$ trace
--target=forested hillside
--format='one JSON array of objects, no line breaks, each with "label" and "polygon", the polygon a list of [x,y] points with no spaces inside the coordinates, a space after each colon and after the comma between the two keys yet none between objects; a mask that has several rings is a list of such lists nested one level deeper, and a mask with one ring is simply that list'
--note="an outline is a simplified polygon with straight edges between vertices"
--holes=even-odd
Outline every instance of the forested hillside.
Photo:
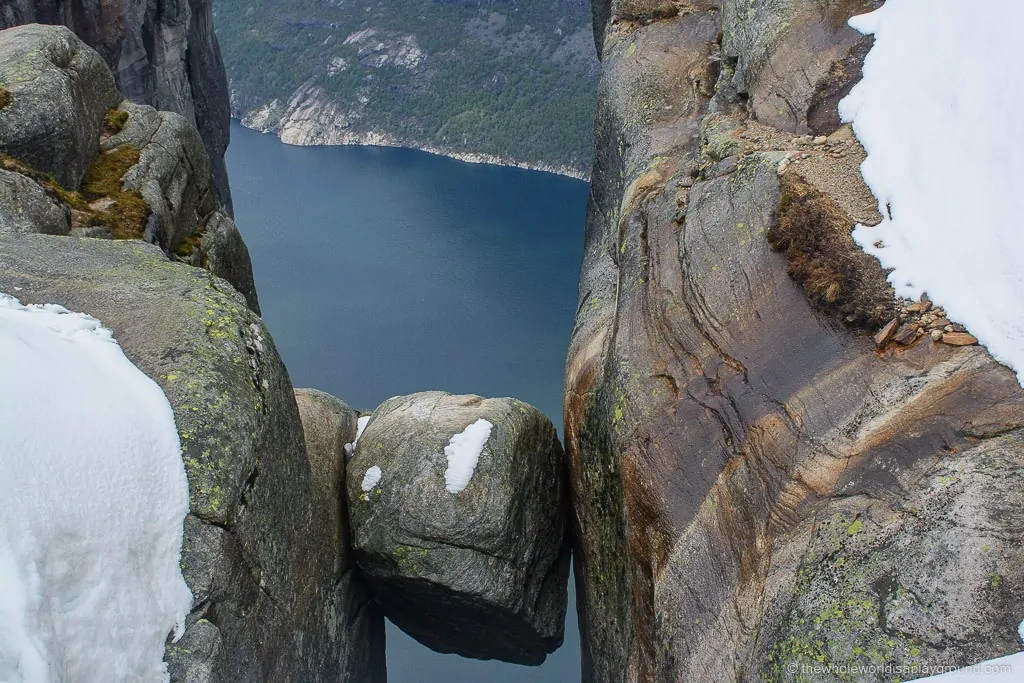
[{"label": "forested hillside", "polygon": [[301,144],[376,142],[433,148],[454,153],[488,155],[516,162],[588,172],[592,150],[592,118],[598,68],[593,45],[589,4],[584,0],[396,0],[385,2],[354,0],[216,0],[216,26],[229,77],[233,113],[251,127],[277,133],[286,141]]}]

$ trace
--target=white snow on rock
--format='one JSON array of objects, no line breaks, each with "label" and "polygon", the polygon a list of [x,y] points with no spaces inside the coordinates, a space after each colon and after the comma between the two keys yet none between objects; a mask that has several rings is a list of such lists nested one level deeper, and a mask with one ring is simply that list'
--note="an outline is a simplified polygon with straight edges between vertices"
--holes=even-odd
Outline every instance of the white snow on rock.
[{"label": "white snow on rock", "polygon": [[444,450],[447,460],[447,466],[445,474],[446,490],[450,493],[457,494],[466,488],[473,475],[483,448],[489,438],[494,425],[485,419],[478,419],[462,432],[453,436]]},{"label": "white snow on rock", "polygon": [[939,675],[916,679],[917,683],[1020,683],[1024,678],[1024,652],[1011,655],[987,661],[950,672]]},{"label": "white snow on rock", "polygon": [[1022,621],[1020,625],[1018,627],[1018,635],[1022,642],[1024,642],[1024,621]]},{"label": "white snow on rock", "polygon": [[358,442],[366,426],[370,420],[372,416],[366,416],[357,418],[357,433],[354,442],[344,445],[344,449],[347,456],[351,456],[354,452]]},{"label": "white snow on rock", "polygon": [[161,389],[126,358],[111,334],[97,319],[53,305],[24,307],[15,299],[0,293],[0,682],[21,683],[157,682],[169,680],[163,658],[166,637],[181,628],[193,599],[179,568],[184,518],[188,511],[188,487],[172,410]]},{"label": "white snow on rock", "polygon": [[894,268],[889,278],[899,295],[916,298],[925,292],[985,345],[996,359],[1014,369],[1024,384],[1024,154],[1017,143],[1024,138],[1024,69],[1010,67],[1018,62],[1020,26],[1024,25],[1024,3],[1020,0],[988,0],[976,3],[959,0],[889,0],[879,10],[850,19],[851,27],[874,35],[875,43],[864,63],[864,78],[839,105],[844,120],[850,121],[868,156],[862,167],[863,176],[877,198],[885,220],[877,227],[858,226],[853,238],[887,268]]},{"label": "white snow on rock", "polygon": [[379,466],[374,465],[367,470],[361,483],[361,490],[364,492],[369,492],[378,484],[382,476],[382,472]]}]

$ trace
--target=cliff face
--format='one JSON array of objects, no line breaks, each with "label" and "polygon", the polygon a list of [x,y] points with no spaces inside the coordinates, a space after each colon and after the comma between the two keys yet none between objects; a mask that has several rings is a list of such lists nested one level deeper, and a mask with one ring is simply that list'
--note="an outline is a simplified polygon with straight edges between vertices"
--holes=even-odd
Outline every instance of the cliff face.
[{"label": "cliff face", "polygon": [[119,91],[132,101],[179,114],[198,129],[209,157],[220,202],[231,212],[231,199],[224,154],[229,142],[230,118],[227,82],[212,22],[212,2],[207,0],[27,0],[13,0],[0,6],[0,29],[29,23],[64,24],[103,57],[113,72]]},{"label": "cliff face", "polygon": [[[578,594],[586,681],[725,680],[839,680],[841,673],[809,673],[804,667],[823,663],[917,667],[967,664],[1018,650],[1017,625],[1024,614],[1021,530],[1024,396],[1012,372],[994,361],[981,347],[944,345],[917,331],[950,321],[895,301],[877,261],[865,261],[848,235],[855,222],[877,223],[876,203],[858,175],[864,152],[835,112],[837,103],[855,82],[870,42],[845,24],[849,17],[882,4],[856,0],[709,0],[683,3],[646,0],[598,0],[594,5],[597,42],[603,65],[596,124],[597,147],[576,321],[566,369],[566,434],[576,529]],[[871,337],[894,316],[900,333]],[[881,668],[858,679],[892,679]]]}]

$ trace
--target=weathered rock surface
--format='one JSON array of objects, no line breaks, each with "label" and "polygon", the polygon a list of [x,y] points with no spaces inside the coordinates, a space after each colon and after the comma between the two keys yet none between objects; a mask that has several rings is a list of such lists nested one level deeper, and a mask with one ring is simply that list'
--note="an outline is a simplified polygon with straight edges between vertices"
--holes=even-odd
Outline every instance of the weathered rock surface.
[{"label": "weathered rock surface", "polygon": [[[121,100],[113,87],[113,78],[100,56],[64,27],[31,25],[0,31],[0,86],[10,90],[12,103],[0,110],[0,150],[31,167],[33,178],[19,180],[19,197],[3,202],[11,225],[17,223],[19,232],[69,233],[64,224],[69,216],[76,235],[138,237],[160,246],[168,255],[205,268],[228,281],[244,295],[251,309],[260,312],[248,252],[236,227],[219,202],[211,164],[199,133],[184,116]],[[128,202],[119,204],[118,197],[71,196],[81,185],[83,190],[110,186],[108,190]],[[124,220],[133,195],[138,216],[130,221]],[[63,188],[55,188],[37,172],[53,176]],[[130,160],[119,165],[111,160],[127,151]],[[58,205],[53,209],[39,199],[42,192]],[[104,231],[103,222],[129,225]],[[4,180],[5,196],[14,191],[10,181]],[[96,220],[96,212],[106,212],[106,219]],[[25,185],[35,181],[37,192]],[[120,101],[117,111],[110,111]]]},{"label": "weathered rock surface", "polygon": [[64,24],[98,53],[114,73],[118,90],[133,101],[180,114],[199,130],[210,160],[217,193],[230,216],[231,201],[224,155],[229,141],[230,121],[227,80],[213,27],[211,0],[94,0],[84,3],[74,0],[10,0],[0,4],[0,29],[23,24]]},{"label": "weathered rock surface", "polygon": [[313,520],[320,530],[310,550],[330,581],[320,588],[315,599],[323,605],[321,629],[332,636],[332,648],[324,652],[337,656],[337,661],[323,661],[318,680],[358,683],[382,683],[386,681],[385,642],[383,615],[373,602],[370,592],[356,566],[352,551],[345,494],[345,444],[355,440],[357,428],[357,413],[341,400],[321,391],[309,389],[297,389],[295,395],[302,423],[313,483]]},{"label": "weathered rock surface", "polygon": [[29,25],[4,31],[0,47],[0,85],[10,93],[11,103],[0,110],[0,151],[52,176],[67,189],[77,190],[85,172],[97,156],[97,142],[106,112],[119,101],[110,71],[98,54],[87,47],[68,29]]},{"label": "weathered rock surface", "polygon": [[[841,674],[803,673],[799,664],[959,666],[1020,650],[1016,628],[1024,614],[1021,465],[1024,461],[1024,395],[1013,374],[977,346],[953,347],[919,334],[878,350],[872,337],[894,314],[875,326],[857,326],[885,312],[844,313],[862,301],[876,302],[879,271],[859,273],[856,287],[845,280],[794,282],[790,257],[773,251],[766,237],[790,202],[795,179],[821,194],[802,224],[813,226],[827,216],[830,231],[873,220],[877,207],[856,171],[864,153],[838,121],[834,106],[858,69],[861,44],[844,21],[873,4],[858,1],[734,0],[681,3],[595,2],[603,70],[597,117],[597,148],[577,314],[566,374],[566,438],[576,531],[576,565],[586,681],[743,680],[840,680]],[[848,249],[853,242],[836,232],[828,248]],[[890,680],[881,667],[857,680]],[[834,255],[811,252],[812,266]],[[825,139],[792,136],[820,130]]]},{"label": "weathered rock surface", "polygon": [[190,491],[190,513],[186,519],[182,561],[184,576],[195,597],[183,639],[167,646],[166,656],[174,681],[260,681],[383,680],[359,677],[379,665],[381,646],[370,640],[381,624],[371,611],[359,612],[367,597],[352,581],[338,530],[338,468],[330,465],[347,433],[329,433],[332,416],[310,413],[310,463],[299,413],[287,373],[263,324],[228,283],[194,267],[170,262],[157,248],[143,243],[30,235],[0,235],[0,291],[13,293],[26,303],[58,303],[96,317],[111,329],[129,359],[161,386],[171,403],[180,435]]},{"label": "weathered rock surface", "polygon": [[[356,557],[386,615],[399,627],[435,651],[537,665],[562,643],[570,556],[567,532],[567,487],[561,446],[551,422],[534,408],[513,399],[486,399],[434,391],[389,399],[375,411],[347,465],[347,495]],[[493,426],[468,485],[457,494],[448,489],[446,448],[452,438],[479,420],[489,421]]]},{"label": "weathered rock surface", "polygon": [[68,211],[46,194],[38,184],[21,174],[0,170],[0,232],[35,233],[58,235],[67,235],[70,230],[70,217]]}]

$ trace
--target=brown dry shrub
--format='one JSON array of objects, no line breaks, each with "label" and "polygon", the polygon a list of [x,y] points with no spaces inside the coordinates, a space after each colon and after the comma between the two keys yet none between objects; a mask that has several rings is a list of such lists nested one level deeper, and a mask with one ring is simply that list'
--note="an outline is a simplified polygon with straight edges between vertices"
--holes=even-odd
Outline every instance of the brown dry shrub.
[{"label": "brown dry shrub", "polygon": [[887,273],[875,258],[865,253],[851,238],[853,223],[833,200],[791,172],[781,178],[780,202],[772,227],[765,233],[773,249],[786,253],[789,275],[802,286],[809,298],[822,309],[838,314],[847,325],[871,329],[883,325],[894,317],[896,310],[895,294],[887,279]]}]

